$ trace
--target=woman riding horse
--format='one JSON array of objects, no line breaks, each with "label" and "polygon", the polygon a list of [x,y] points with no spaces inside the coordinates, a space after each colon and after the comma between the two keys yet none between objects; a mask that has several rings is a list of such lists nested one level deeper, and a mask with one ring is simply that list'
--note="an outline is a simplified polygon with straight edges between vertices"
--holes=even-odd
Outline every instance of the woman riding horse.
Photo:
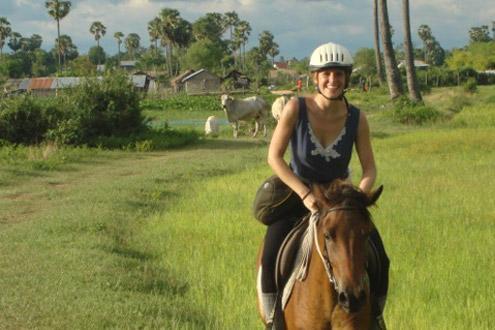
[{"label": "woman riding horse", "polygon": [[[354,145],[362,168],[362,175],[359,185],[360,190],[365,193],[370,193],[376,178],[376,168],[370,138],[368,122],[364,113],[348,103],[344,95],[349,83],[353,62],[350,52],[343,46],[333,43],[326,43],[315,49],[310,57],[310,70],[317,92],[309,96],[291,99],[285,106],[280,119],[273,134],[268,154],[268,162],[276,175],[265,182],[258,190],[254,205],[255,216],[259,220],[268,225],[262,256],[261,287],[262,310],[266,324],[271,324],[277,293],[274,273],[275,261],[280,245],[297,220],[309,212],[317,213],[326,202],[311,190],[312,185],[323,183],[327,185],[337,179],[350,180],[349,165]],[[375,257],[380,260],[383,276],[376,278],[370,273],[371,289],[376,299],[373,308],[373,317],[383,323],[382,315],[388,286],[388,260],[378,233],[375,228],[370,235],[369,243],[377,253]],[[284,155],[290,142],[292,154],[290,165],[284,160]]]}]

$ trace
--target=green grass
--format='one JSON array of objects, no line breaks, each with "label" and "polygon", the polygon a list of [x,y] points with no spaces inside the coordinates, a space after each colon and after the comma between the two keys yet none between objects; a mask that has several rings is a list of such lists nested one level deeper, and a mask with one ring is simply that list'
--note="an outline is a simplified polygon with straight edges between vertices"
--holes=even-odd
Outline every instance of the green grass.
[{"label": "green grass", "polygon": [[[255,305],[255,258],[266,228],[251,217],[251,203],[257,187],[271,172],[266,164],[267,143],[262,139],[233,139],[220,137],[178,150],[141,153],[122,151],[84,151],[51,170],[31,169],[28,155],[9,166],[28,169],[16,185],[16,173],[7,171],[8,184],[3,185],[0,196],[0,328],[85,329],[90,328],[261,329]],[[482,88],[473,104],[452,115],[451,121],[421,127],[393,124],[380,117],[380,110],[370,112],[371,127],[382,129],[373,139],[379,174],[377,183],[386,187],[377,207],[372,210],[391,260],[391,282],[385,316],[389,329],[491,329],[495,323],[495,303],[493,277],[495,266],[491,253],[495,248],[495,199],[491,174],[495,157],[495,129],[489,124],[495,115],[489,102],[495,93],[493,88]],[[448,90],[434,91],[429,106],[447,100]],[[352,163],[355,183],[360,173],[355,156]],[[9,151],[2,147],[2,160]],[[462,119],[466,124],[455,124]]]}]

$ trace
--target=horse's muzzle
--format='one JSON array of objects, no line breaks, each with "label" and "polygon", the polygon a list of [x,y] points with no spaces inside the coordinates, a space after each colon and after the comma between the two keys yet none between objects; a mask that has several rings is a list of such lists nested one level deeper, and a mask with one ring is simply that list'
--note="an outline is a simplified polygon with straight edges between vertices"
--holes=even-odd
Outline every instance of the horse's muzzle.
[{"label": "horse's muzzle", "polygon": [[357,298],[352,291],[345,290],[338,293],[338,303],[345,312],[350,313],[354,313],[359,311],[366,301],[366,293],[364,289],[359,292]]}]

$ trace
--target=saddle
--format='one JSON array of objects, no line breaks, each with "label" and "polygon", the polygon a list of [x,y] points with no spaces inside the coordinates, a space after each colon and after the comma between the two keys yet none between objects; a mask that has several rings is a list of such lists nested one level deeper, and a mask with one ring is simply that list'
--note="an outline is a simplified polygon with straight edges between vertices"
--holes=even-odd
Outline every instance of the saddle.
[{"label": "saddle", "polygon": [[278,252],[275,267],[275,279],[278,292],[283,292],[283,290],[287,281],[292,274],[296,257],[302,242],[303,237],[307,227],[308,227],[310,215],[308,214],[300,219],[285,238]]}]

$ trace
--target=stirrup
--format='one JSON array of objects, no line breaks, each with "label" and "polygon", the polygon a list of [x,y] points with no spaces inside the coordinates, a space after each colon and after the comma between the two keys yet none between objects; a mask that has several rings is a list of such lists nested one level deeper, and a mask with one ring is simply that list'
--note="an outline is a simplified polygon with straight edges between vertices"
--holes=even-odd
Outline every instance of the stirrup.
[{"label": "stirrup", "polygon": [[373,329],[380,330],[386,330],[386,326],[385,321],[383,317],[383,314],[377,315],[374,321]]}]

